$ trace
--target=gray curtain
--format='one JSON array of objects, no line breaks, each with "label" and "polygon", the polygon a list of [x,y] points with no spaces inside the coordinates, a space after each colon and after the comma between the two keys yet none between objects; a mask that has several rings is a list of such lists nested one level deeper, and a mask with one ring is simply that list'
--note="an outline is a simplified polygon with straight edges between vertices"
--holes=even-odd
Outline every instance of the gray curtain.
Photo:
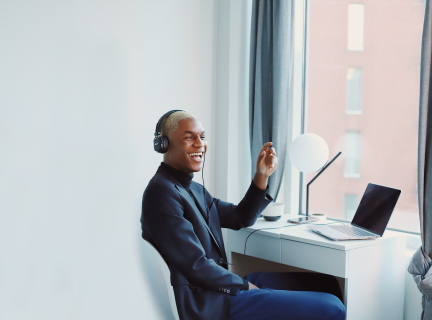
[{"label": "gray curtain", "polygon": [[250,139],[252,162],[252,178],[255,172],[258,154],[264,143],[271,141],[276,150],[278,158],[278,167],[269,180],[269,194],[276,199],[282,181],[287,150],[288,117],[292,77],[294,45],[294,0],[254,0],[252,6],[250,57],[250,73],[249,78],[250,94],[249,98],[250,124]]},{"label": "gray curtain", "polygon": [[421,231],[422,240],[424,251],[430,256],[432,256],[432,163],[432,159],[431,155],[432,149],[432,99],[431,64],[432,53],[431,49],[432,26],[430,1],[428,0],[426,4],[426,8],[422,42],[421,69],[420,92],[419,123],[418,167],[418,190],[420,217]]},{"label": "gray curtain", "polygon": [[422,319],[432,319],[432,270],[431,266],[432,248],[432,144],[432,91],[431,72],[432,50],[431,44],[432,34],[432,16],[430,0],[427,0],[426,5],[422,42],[419,114],[418,166],[418,193],[421,233],[422,245],[413,256],[408,271],[413,277],[419,289],[423,293],[422,304],[423,308]]}]

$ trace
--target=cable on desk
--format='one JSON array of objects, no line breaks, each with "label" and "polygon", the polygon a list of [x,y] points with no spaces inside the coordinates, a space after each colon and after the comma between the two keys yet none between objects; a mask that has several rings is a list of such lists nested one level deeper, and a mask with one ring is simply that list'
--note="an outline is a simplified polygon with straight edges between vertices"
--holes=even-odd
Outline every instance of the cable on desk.
[{"label": "cable on desk", "polygon": [[[302,224],[289,224],[291,225],[279,226],[281,227],[263,228],[254,230],[253,232],[248,235],[245,241],[244,254],[245,256],[246,252],[246,247],[248,239],[251,235],[258,231],[263,230],[276,229],[288,227],[293,227],[301,225]],[[332,224],[339,223],[341,222],[331,222],[333,223],[317,224],[312,224],[315,225],[327,225]],[[234,265],[236,264],[232,264],[230,265]]]},{"label": "cable on desk", "polygon": [[[245,256],[246,251],[246,247],[248,238],[254,233],[261,230],[277,229],[281,228],[288,227],[298,226],[298,224],[294,224],[290,225],[287,225],[278,227],[266,228],[257,229],[250,233],[247,237],[245,241],[244,254]],[[227,263],[230,265],[235,265],[237,264]]]},{"label": "cable on desk", "polygon": [[247,237],[245,241],[244,254],[245,256],[246,252],[246,247],[248,239],[251,235],[258,231],[263,230],[276,229],[288,227],[294,227],[300,225],[298,224],[293,224],[291,225],[287,225],[278,227],[266,228],[257,229],[250,233]]},{"label": "cable on desk", "polygon": [[[250,233],[247,237],[245,241],[244,254],[244,255],[246,254],[247,242],[250,236],[256,232],[262,230],[279,229],[279,228],[292,227],[298,226],[301,224],[291,224],[289,225],[281,226],[277,227],[267,228],[263,228],[257,229]],[[340,223],[339,221],[335,222],[322,224],[312,224],[315,225],[327,225],[331,224]],[[237,265],[235,264],[231,263],[227,262],[228,265]]]}]

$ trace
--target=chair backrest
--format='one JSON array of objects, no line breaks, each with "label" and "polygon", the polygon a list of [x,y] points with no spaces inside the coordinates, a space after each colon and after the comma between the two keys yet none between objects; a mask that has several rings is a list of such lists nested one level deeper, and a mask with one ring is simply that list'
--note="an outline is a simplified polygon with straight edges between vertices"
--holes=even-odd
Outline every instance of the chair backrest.
[{"label": "chair backrest", "polygon": [[176,305],[174,293],[170,281],[170,271],[165,261],[159,253],[151,243],[147,241],[144,241],[146,249],[149,255],[149,260],[152,261],[158,265],[161,272],[164,280],[164,284],[160,284],[166,286],[168,293],[168,297],[172,312],[175,320],[179,320],[179,317]]}]

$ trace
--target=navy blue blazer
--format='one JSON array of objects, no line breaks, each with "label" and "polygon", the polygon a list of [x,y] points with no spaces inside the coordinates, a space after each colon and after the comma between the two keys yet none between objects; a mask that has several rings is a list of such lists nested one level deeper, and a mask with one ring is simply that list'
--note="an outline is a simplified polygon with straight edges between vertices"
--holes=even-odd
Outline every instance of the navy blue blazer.
[{"label": "navy blue blazer", "polygon": [[171,274],[171,281],[176,299],[176,303],[180,319],[203,319],[222,320],[230,318],[231,300],[230,295],[236,295],[239,291],[248,289],[248,281],[228,270],[227,258],[222,236],[221,227],[237,230],[254,224],[258,216],[271,201],[265,190],[261,190],[252,182],[245,196],[237,206],[214,198],[206,191],[206,200],[209,211],[209,226],[204,217],[206,211],[204,202],[203,187],[199,184],[192,181],[190,188],[198,203],[193,200],[191,196],[175,178],[161,166],[148,184],[143,196],[141,222],[143,238],[153,244],[168,264]]}]

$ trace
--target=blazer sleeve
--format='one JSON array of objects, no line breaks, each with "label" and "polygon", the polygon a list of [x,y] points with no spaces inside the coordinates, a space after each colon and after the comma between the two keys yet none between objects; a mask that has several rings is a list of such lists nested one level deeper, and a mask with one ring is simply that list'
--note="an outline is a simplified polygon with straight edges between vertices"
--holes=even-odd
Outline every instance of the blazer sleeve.
[{"label": "blazer sleeve", "polygon": [[192,225],[183,215],[184,211],[180,194],[174,188],[163,186],[160,188],[147,188],[143,198],[143,211],[142,222],[143,226],[150,235],[154,243],[160,252],[169,264],[173,264],[189,281],[202,287],[216,291],[221,291],[231,295],[236,295],[240,290],[244,290],[246,282],[239,276],[216,264],[214,260],[206,258],[205,251],[195,233]]},{"label": "blazer sleeve", "polygon": [[268,185],[266,190],[263,190],[257,187],[253,181],[252,181],[250,186],[244,197],[237,206],[227,202],[222,201],[218,199],[212,199],[217,207],[220,223],[222,228],[229,228],[235,230],[251,226],[255,223],[258,216],[267,206],[273,199],[267,192],[268,190]]}]

